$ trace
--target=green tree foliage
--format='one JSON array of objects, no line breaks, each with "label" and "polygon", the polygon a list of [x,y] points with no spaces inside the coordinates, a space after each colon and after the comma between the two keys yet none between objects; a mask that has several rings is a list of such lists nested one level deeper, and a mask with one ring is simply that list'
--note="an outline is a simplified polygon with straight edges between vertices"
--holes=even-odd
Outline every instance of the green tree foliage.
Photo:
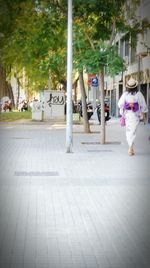
[{"label": "green tree foliage", "polygon": [[[3,4],[3,8],[5,5],[5,16],[8,16],[10,22],[9,24],[11,27],[4,31],[6,32],[2,49],[2,61],[4,66],[11,66],[17,73],[24,67],[31,86],[33,82],[36,84],[36,88],[43,87],[47,84],[49,71],[51,71],[51,80],[53,83],[54,88],[59,81],[65,81],[66,51],[64,48],[66,44],[66,19],[55,1],[13,1],[13,2],[6,0]],[[5,19],[2,24],[3,28],[5,28]]]},{"label": "green tree foliage", "polygon": [[87,70],[89,72],[97,73],[102,66],[106,66],[109,74],[115,74],[115,66],[116,68],[116,73],[123,68],[123,64],[122,60],[118,55],[115,46],[112,45],[115,35],[117,29],[121,29],[124,22],[124,18],[122,14],[122,8],[125,1],[119,1],[121,2],[110,0],[112,1],[99,1],[95,0],[91,1],[86,1],[82,0],[84,1],[80,1],[80,6],[78,5],[78,1],[75,1],[75,22],[74,33],[75,57],[75,66],[80,69],[84,66]]},{"label": "green tree foliage", "polygon": [[74,45],[75,67],[80,68],[87,66],[88,71],[97,72],[97,68],[103,66],[107,66],[106,71],[110,74],[115,75],[125,67],[122,60],[117,53],[114,41],[117,33],[128,33],[129,38],[132,46],[136,46],[137,38],[137,34],[145,31],[150,25],[147,19],[139,20],[135,15],[135,11],[139,3],[139,0],[132,0],[128,1],[124,0],[116,1],[118,0],[109,0],[105,1],[99,0],[79,0],[74,0]]},{"label": "green tree foliage", "polygon": [[[50,71],[51,77],[52,87],[56,88],[59,83],[66,84],[66,68],[67,24],[67,0],[0,0],[0,65],[3,65],[8,73],[19,73],[19,78],[24,67],[30,88],[34,84],[37,89],[47,86],[48,76]],[[73,27],[74,69],[79,70],[85,69],[89,72],[97,72],[104,66],[107,73],[113,75],[123,68],[123,63],[117,54],[115,46],[112,45],[117,32],[128,32],[132,37],[132,43],[135,43],[137,32],[143,31],[148,25],[147,19],[139,23],[135,20],[133,11],[138,1],[136,0],[129,1],[123,0],[109,0],[105,1],[99,0],[73,0]],[[128,2],[132,2],[134,4],[132,9]],[[130,22],[126,18],[126,12],[130,18]]]}]

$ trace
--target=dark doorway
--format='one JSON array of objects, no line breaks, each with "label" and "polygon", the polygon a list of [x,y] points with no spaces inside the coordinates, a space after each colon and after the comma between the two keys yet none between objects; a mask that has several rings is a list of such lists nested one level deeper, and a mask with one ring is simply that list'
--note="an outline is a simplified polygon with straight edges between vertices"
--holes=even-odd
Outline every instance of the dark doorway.
[{"label": "dark doorway", "polygon": [[111,114],[112,116],[116,116],[116,89],[113,89],[111,93]]},{"label": "dark doorway", "polygon": [[141,84],[140,90],[143,95],[144,95],[146,103],[147,101],[147,84]]}]

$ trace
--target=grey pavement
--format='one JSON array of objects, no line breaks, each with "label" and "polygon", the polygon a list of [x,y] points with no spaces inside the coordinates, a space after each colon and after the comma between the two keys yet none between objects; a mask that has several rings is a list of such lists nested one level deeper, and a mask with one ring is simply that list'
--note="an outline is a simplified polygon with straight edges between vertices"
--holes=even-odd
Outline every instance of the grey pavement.
[{"label": "grey pavement", "polygon": [[0,268],[133,268],[150,268],[150,130],[149,126],[140,124],[136,140],[136,155],[132,157],[128,156],[124,128],[120,127],[118,119],[111,119],[106,126],[106,145],[100,145],[100,136],[101,126],[95,121],[91,119],[91,133],[86,135],[83,131],[83,126],[75,124],[73,128],[73,153],[66,153],[65,143],[66,135],[64,122],[34,122],[28,121],[0,124],[0,249]]}]

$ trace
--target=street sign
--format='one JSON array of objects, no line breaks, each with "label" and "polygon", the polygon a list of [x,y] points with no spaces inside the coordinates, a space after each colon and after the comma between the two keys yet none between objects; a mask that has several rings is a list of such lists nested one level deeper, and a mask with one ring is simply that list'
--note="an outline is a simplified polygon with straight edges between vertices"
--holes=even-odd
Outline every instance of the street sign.
[{"label": "street sign", "polygon": [[91,82],[92,87],[98,87],[98,79],[99,78],[96,77],[92,78],[92,84]]}]

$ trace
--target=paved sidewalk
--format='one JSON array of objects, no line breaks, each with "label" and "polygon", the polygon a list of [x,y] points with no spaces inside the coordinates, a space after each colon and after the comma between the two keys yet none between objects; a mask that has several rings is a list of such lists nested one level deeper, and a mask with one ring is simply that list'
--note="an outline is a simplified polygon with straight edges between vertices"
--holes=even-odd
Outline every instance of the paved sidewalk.
[{"label": "paved sidewalk", "polygon": [[64,123],[35,122],[5,123],[0,123],[0,145],[1,149],[0,162],[0,268],[111,268],[150,268],[150,262],[150,142],[150,128],[142,124],[139,127],[136,142],[136,154],[133,158],[128,156],[124,128],[120,127],[117,119],[112,119],[106,125],[106,145],[99,144],[101,127],[95,121],[91,121],[91,134],[84,134],[82,125],[73,125],[73,153],[66,154],[65,142],[66,136]]}]

